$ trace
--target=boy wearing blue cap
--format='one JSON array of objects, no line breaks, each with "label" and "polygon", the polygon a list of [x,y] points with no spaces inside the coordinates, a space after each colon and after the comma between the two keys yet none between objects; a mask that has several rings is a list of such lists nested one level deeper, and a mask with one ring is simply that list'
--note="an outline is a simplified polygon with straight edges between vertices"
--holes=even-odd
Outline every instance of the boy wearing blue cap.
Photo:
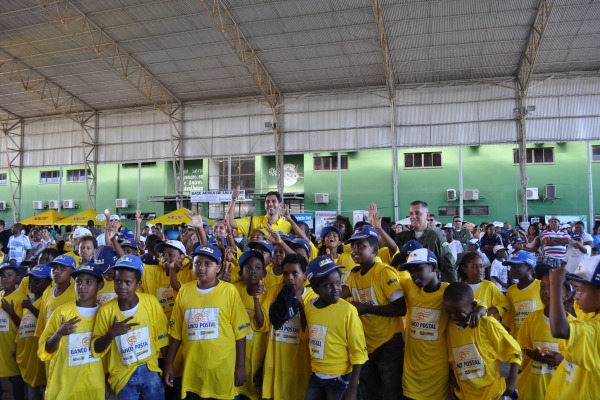
[{"label": "boy wearing blue cap", "polygon": [[13,388],[13,395],[16,399],[24,397],[24,383],[21,377],[19,368],[14,357],[16,349],[16,340],[17,331],[21,321],[22,311],[22,302],[26,297],[21,291],[17,290],[18,277],[18,266],[13,262],[7,262],[0,265],[0,283],[3,289],[0,295],[1,300],[0,315],[0,378],[9,378]]},{"label": "boy wearing blue cap", "polygon": [[403,341],[400,333],[405,329],[401,317],[406,311],[402,288],[397,271],[388,265],[376,260],[377,253],[379,249],[379,236],[376,229],[367,224],[362,226],[346,243],[351,243],[351,254],[355,263],[359,265],[350,274],[342,292],[342,298],[353,297],[352,304],[356,307],[363,325],[369,360],[362,366],[359,388],[360,392],[367,397],[382,393],[385,399],[395,399],[402,391],[400,378],[403,365]]},{"label": "boy wearing blue cap", "polygon": [[319,297],[307,303],[305,309],[309,338],[309,345],[311,353],[311,367],[312,371],[306,395],[306,400],[335,399],[340,399],[344,396],[349,399],[356,398],[359,377],[362,366],[368,359],[366,344],[361,322],[355,307],[340,299],[341,291],[341,278],[340,267],[329,258],[325,256],[319,256],[308,264],[307,271],[307,276],[313,289]]},{"label": "boy wearing blue cap", "polygon": [[518,336],[519,330],[526,317],[531,313],[544,308],[540,295],[540,280],[534,278],[534,269],[536,265],[536,259],[534,254],[524,251],[520,251],[515,253],[507,260],[502,263],[511,267],[510,276],[515,279],[518,279],[518,283],[510,285],[506,293],[506,297],[508,310],[503,319],[503,324],[507,326],[512,336],[516,339]]},{"label": "boy wearing blue cap", "polygon": [[46,399],[99,400],[105,400],[105,381],[103,364],[100,359],[93,356],[90,346],[97,312],[99,307],[97,303],[97,293],[103,284],[102,270],[90,262],[79,266],[71,275],[74,279],[76,300],[62,305],[54,310],[47,323],[40,337],[38,355],[42,361],[49,362],[48,375],[48,383],[45,394]]},{"label": "boy wearing blue cap", "polygon": [[246,336],[251,332],[250,321],[239,294],[233,285],[219,280],[217,276],[221,269],[222,258],[220,250],[216,246],[206,245],[197,248],[193,253],[193,271],[198,281],[185,283],[179,291],[169,325],[169,346],[163,373],[163,378],[166,385],[173,387],[173,361],[181,345],[184,359],[181,398],[194,399],[206,398],[231,399],[237,395],[237,388],[246,382],[245,357]]},{"label": "boy wearing blue cap", "polygon": [[43,393],[43,388],[46,384],[46,375],[44,365],[37,355],[39,339],[35,337],[35,333],[41,300],[42,295],[46,289],[51,283],[51,270],[49,266],[44,264],[40,264],[31,268],[26,275],[28,278],[28,291],[34,296],[30,300],[29,296],[22,301],[23,313],[19,327],[17,342],[16,357],[16,361],[21,372],[21,375],[25,383],[29,400],[38,400],[42,399]]},{"label": "boy wearing blue cap", "polygon": [[[550,272],[550,324],[552,335],[559,339],[559,350],[565,358],[558,368],[551,380],[546,393],[546,400],[571,399],[589,400],[598,398],[598,382],[600,382],[600,348],[597,343],[600,335],[600,256],[594,256],[582,262],[573,274],[568,274],[563,266]],[[592,317],[588,320],[568,320],[561,295],[562,287],[565,277],[575,287],[575,301],[584,313],[592,313]]]},{"label": "boy wearing blue cap", "polygon": [[101,306],[117,296],[114,285],[114,271],[112,268],[119,258],[113,247],[108,246],[100,246],[93,255],[93,263],[100,267],[103,272],[104,280],[103,288],[98,293],[98,304]]},{"label": "boy wearing blue cap", "polygon": [[108,356],[108,382],[119,399],[136,400],[140,397],[145,400],[164,400],[164,391],[158,361],[160,350],[167,347],[167,322],[162,308],[154,296],[136,292],[140,286],[144,268],[140,258],[133,255],[126,255],[119,258],[111,269],[114,270],[114,286],[117,297],[104,304],[98,312],[92,338],[92,354],[97,358]]}]

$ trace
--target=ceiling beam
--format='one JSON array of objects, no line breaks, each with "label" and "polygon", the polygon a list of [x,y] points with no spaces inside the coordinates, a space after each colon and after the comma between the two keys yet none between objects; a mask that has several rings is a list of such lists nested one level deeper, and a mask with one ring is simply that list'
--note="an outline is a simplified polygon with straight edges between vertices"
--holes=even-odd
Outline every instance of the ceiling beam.
[{"label": "ceiling beam", "polygon": [[551,16],[555,0],[540,0],[536,15],[533,23],[531,27],[528,39],[527,44],[522,54],[517,72],[517,79],[519,86],[521,92],[526,93],[529,86],[529,84],[534,68],[537,56],[539,52],[547,25]]},{"label": "ceiling beam", "polygon": [[0,49],[0,71],[6,79],[18,84],[22,90],[32,95],[49,106],[56,112],[78,124],[82,130],[83,136],[82,145],[84,166],[86,170],[90,171],[90,178],[86,177],[88,207],[95,208],[96,192],[96,137],[94,125],[89,122],[98,113],[94,108],[37,71],[17,59],[5,51]]},{"label": "ceiling beam", "polygon": [[69,0],[37,0],[38,5],[45,10],[49,17],[55,22],[61,24],[71,35],[80,44],[111,70],[129,84],[142,95],[157,109],[167,116],[170,128],[169,137],[171,148],[173,168],[174,187],[177,198],[177,207],[182,207],[184,159],[183,148],[183,106],[181,101],[162,83],[149,71],[93,21],[82,12]]}]

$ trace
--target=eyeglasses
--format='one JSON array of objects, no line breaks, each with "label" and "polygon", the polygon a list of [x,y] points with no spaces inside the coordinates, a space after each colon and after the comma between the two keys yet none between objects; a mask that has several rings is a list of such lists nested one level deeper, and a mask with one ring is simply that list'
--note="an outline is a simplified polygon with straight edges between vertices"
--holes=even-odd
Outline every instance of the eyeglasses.
[{"label": "eyeglasses", "polygon": [[430,222],[436,221],[433,219],[428,219],[429,223]]},{"label": "eyeglasses", "polygon": [[459,223],[463,221],[459,220],[454,220],[455,223],[459,222]]}]

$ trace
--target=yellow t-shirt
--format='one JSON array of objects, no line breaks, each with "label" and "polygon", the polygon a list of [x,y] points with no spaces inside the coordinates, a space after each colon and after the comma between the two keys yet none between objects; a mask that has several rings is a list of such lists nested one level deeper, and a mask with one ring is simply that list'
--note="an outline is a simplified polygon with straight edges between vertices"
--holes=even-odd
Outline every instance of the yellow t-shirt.
[{"label": "yellow t-shirt", "polygon": [[106,356],[108,363],[108,382],[117,395],[128,382],[131,376],[138,366],[146,364],[150,371],[161,372],[158,363],[160,348],[168,346],[167,322],[162,308],[154,296],[138,292],[139,301],[137,310],[129,322],[139,324],[126,333],[115,338],[104,352],[98,354],[94,350],[94,344],[97,339],[102,337],[111,329],[115,316],[119,322],[127,318],[119,308],[118,299],[113,299],[103,305],[98,311],[94,328],[91,349],[94,356],[100,358]]},{"label": "yellow t-shirt", "polygon": [[[347,281],[350,292],[354,301],[375,306],[389,305],[394,301],[402,297],[402,287],[399,280],[398,271],[389,266],[377,261],[364,276],[358,268],[350,274]],[[402,318],[398,317],[388,317],[366,314],[360,316],[363,325],[365,337],[369,354],[391,339],[395,334],[403,331],[403,325]]]},{"label": "yellow t-shirt", "polygon": [[[16,341],[17,345],[16,356],[16,361],[19,367],[21,376],[26,383],[33,387],[42,386],[46,384],[46,374],[44,364],[37,355],[39,339],[35,335],[35,331],[37,322],[37,318],[27,309],[23,309],[23,312]],[[32,304],[39,310],[41,303],[41,297]]]},{"label": "yellow t-shirt", "polygon": [[[12,320],[7,312],[0,308],[0,378],[8,377],[20,375],[20,371],[14,356],[16,351],[16,340],[18,327]],[[0,294],[1,298],[9,303],[13,302],[15,313],[21,318],[23,311],[21,305],[26,296],[18,289],[7,295],[4,290]]]},{"label": "yellow t-shirt", "polygon": [[506,298],[508,305],[508,310],[503,321],[504,325],[508,326],[510,332],[513,338],[517,338],[520,327],[525,319],[530,313],[544,308],[543,304],[540,297],[540,280],[535,279],[530,285],[523,289],[519,289],[516,283],[509,287],[506,294]]},{"label": "yellow t-shirt", "polygon": [[41,304],[39,310],[39,314],[35,332],[35,337],[40,337],[45,328],[46,324],[54,310],[60,306],[69,302],[74,302],[77,298],[74,288],[74,283],[72,279],[70,286],[58,297],[54,296],[53,291],[53,287],[49,286],[44,292],[41,299]]},{"label": "yellow t-shirt", "polygon": [[[264,225],[269,223],[268,218],[265,214],[264,216],[258,216],[239,218],[235,220],[237,226],[237,230],[241,235],[247,236],[252,230],[259,229],[268,237],[268,232],[264,229]],[[272,229],[276,232],[281,233],[289,233],[292,231],[292,227],[290,223],[281,217],[274,223],[270,225]],[[252,226],[250,226],[250,221],[252,218]]]},{"label": "yellow t-shirt", "polygon": [[368,359],[366,344],[361,322],[356,308],[342,299],[336,303],[321,309],[315,308],[314,303],[317,299],[313,299],[306,306],[305,310],[308,328],[309,340],[309,346],[311,357],[311,368],[313,373],[335,376],[340,376],[350,373],[353,365],[364,364]]},{"label": "yellow t-shirt", "polygon": [[[495,307],[498,309],[499,316],[502,317],[507,310],[508,305],[507,304],[505,295],[500,290],[493,282],[486,280],[482,280],[477,289],[478,290],[474,290],[474,298],[484,306],[489,309]],[[473,288],[473,284],[469,286]]]},{"label": "yellow t-shirt", "polygon": [[262,388],[253,384],[253,377],[263,365],[266,349],[268,337],[268,319],[269,305],[267,301],[268,294],[266,293],[259,298],[259,304],[265,318],[262,328],[257,327],[255,317],[254,297],[247,293],[245,283],[240,281],[234,284],[235,288],[239,293],[251,323],[252,330],[246,337],[246,345],[245,362],[247,379],[245,384],[238,389],[240,394],[244,395],[252,400],[260,400],[262,397]]},{"label": "yellow t-shirt", "polygon": [[173,338],[182,342],[182,353],[184,357],[184,366],[182,380],[182,399],[190,392],[206,398],[231,399],[238,394],[234,384],[236,341],[245,338],[251,331],[249,319],[238,292],[232,284],[221,281],[207,293],[200,293],[196,282],[189,282],[182,286],[177,296],[171,317],[169,333]]},{"label": "yellow t-shirt", "polygon": [[[49,399],[82,400],[105,400],[105,382],[103,365],[100,359],[93,357],[90,347],[95,320],[95,315],[91,317],[85,317],[79,313],[76,303],[72,301],[55,309],[42,333],[39,341],[38,356],[43,361],[49,361],[48,377],[45,398]],[[62,337],[57,351],[53,353],[47,353],[45,349],[46,342],[57,330],[61,324],[61,316],[67,321],[77,317],[82,320],[76,324],[75,333]]]},{"label": "yellow t-shirt", "polygon": [[449,366],[447,361],[446,330],[448,323],[448,317],[443,302],[443,294],[449,283],[443,282],[438,290],[430,293],[415,285],[407,271],[400,272],[407,308],[406,316],[407,326],[405,344],[404,369],[402,378],[404,395],[416,400],[447,399],[449,390]]},{"label": "yellow t-shirt", "polygon": [[114,280],[109,281],[105,279],[102,289],[98,291],[97,296],[97,300],[99,305],[103,305],[112,299],[117,297],[114,287]]},{"label": "yellow t-shirt", "polygon": [[28,284],[29,282],[29,276],[26,276],[22,278],[19,284],[18,289],[20,291],[24,294],[27,295],[29,292]]},{"label": "yellow t-shirt", "polygon": [[484,316],[480,320],[476,328],[467,327],[461,330],[454,322],[448,322],[447,333],[447,347],[448,357],[460,390],[454,392],[457,397],[464,400],[499,399],[506,389],[505,379],[500,376],[498,361],[521,364],[522,358],[520,346],[500,324],[495,318]]},{"label": "yellow t-shirt", "polygon": [[68,256],[73,257],[76,263],[76,266],[79,266],[81,261],[81,257],[73,251],[72,250],[67,252],[64,255]]},{"label": "yellow t-shirt", "polygon": [[559,350],[565,357],[552,378],[546,392],[546,400],[563,400],[568,399],[589,400],[598,399],[598,387],[600,380],[600,346],[598,346],[598,338],[600,334],[600,313],[587,321],[569,320],[570,333],[569,340],[559,340]]},{"label": "yellow t-shirt", "polygon": [[[557,368],[532,359],[525,354],[526,349],[532,350],[536,348],[544,349],[555,351],[559,351],[559,340],[552,336],[549,323],[549,318],[545,317],[543,309],[529,314],[525,319],[519,331],[518,342],[523,350],[523,357],[522,372],[518,375],[517,386],[519,392],[519,396],[524,399],[543,399],[551,379],[556,372]],[[571,316],[567,315],[569,320],[575,319]]]},{"label": "yellow t-shirt", "polygon": [[[172,310],[174,306],[177,293],[171,286],[169,277],[166,270],[162,266],[156,265],[144,265],[144,273],[142,277],[141,288],[143,293],[149,294],[156,297],[164,312],[168,321],[170,318]],[[182,286],[186,283],[196,281],[189,261],[187,258],[184,262],[184,266],[181,270],[177,272],[177,278]]]},{"label": "yellow t-shirt", "polygon": [[377,255],[381,260],[381,262],[387,265],[390,265],[392,261],[394,256],[399,253],[399,249],[397,248],[395,253],[391,254],[389,249],[386,245],[386,247],[383,247],[379,248]]},{"label": "yellow t-shirt", "polygon": [[[304,400],[310,376],[310,357],[306,334],[301,331],[301,320],[298,312],[293,318],[285,322],[279,329],[275,330],[269,321],[270,329],[264,365],[264,375],[262,397],[269,399]],[[267,292],[267,305],[271,306],[284,285],[280,284],[271,288]],[[306,287],[302,296],[305,308],[310,301],[318,296],[310,287]]]},{"label": "yellow t-shirt", "polygon": [[337,255],[339,256],[334,260],[336,265],[340,266],[341,278],[341,283],[347,283],[347,280],[351,272],[354,268],[358,266],[354,261],[351,256],[349,252],[345,252]]}]

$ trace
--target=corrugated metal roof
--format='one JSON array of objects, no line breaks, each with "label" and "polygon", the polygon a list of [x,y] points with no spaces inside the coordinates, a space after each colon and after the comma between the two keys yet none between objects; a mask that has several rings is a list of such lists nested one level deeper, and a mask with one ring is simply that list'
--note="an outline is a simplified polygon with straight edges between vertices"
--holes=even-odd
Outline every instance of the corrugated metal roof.
[{"label": "corrugated metal roof", "polygon": [[[370,0],[221,0],[225,4],[257,56],[283,93],[378,87],[385,86],[386,79],[376,20]],[[512,76],[516,74],[540,0],[380,0],[397,84],[413,84]],[[181,101],[188,102],[261,95],[252,76],[198,0],[70,0],[74,5],[152,74]],[[148,105],[148,100],[78,41],[62,24],[55,22],[36,0],[3,0],[0,4],[0,48],[96,109],[109,109]],[[587,0],[557,0],[533,71],[537,73],[558,73],[572,71],[599,71],[600,64],[600,2]],[[55,110],[24,90],[19,83],[7,80],[8,68],[0,66],[0,107],[25,117],[55,114]]]}]

